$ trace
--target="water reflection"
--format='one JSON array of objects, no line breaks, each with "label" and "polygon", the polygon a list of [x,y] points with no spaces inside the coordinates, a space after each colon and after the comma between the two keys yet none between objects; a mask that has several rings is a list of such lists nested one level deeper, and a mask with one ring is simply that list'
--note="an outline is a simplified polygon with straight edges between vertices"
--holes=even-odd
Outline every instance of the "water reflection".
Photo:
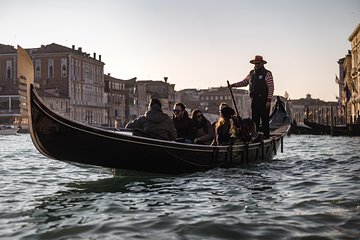
[{"label": "water reflection", "polygon": [[[0,230],[1,234],[7,239],[193,239],[359,239],[360,211],[360,176],[360,139],[322,137],[301,137],[286,139],[284,153],[277,155],[273,161],[244,169],[216,169],[205,172],[178,176],[146,175],[138,173],[132,174],[116,173],[100,168],[81,168],[61,162],[49,160],[32,151],[30,145],[15,153],[10,148],[0,153],[13,159],[2,158],[2,178],[0,182],[3,194],[0,198],[0,224],[7,227]],[[347,146],[346,152],[337,145]]]}]

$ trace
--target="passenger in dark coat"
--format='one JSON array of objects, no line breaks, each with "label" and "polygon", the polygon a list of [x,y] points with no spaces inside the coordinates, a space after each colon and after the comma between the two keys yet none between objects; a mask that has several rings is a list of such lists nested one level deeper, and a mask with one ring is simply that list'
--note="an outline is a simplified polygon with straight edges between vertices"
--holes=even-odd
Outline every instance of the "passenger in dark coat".
[{"label": "passenger in dark coat", "polygon": [[161,102],[157,99],[153,98],[150,102],[148,107],[148,111],[145,112],[145,114],[140,116],[136,119],[128,123],[125,128],[138,129],[143,131],[150,137],[166,140],[170,140],[172,141],[176,140],[177,136],[176,130],[173,122],[171,118],[166,114],[162,112]]},{"label": "passenger in dark coat", "polygon": [[192,111],[191,117],[193,121],[195,130],[195,137],[194,142],[195,144],[199,144],[210,145],[213,139],[214,135],[214,129],[212,125],[208,119],[202,114],[201,110],[197,109],[196,109]]},{"label": "passenger in dark coat", "polygon": [[173,111],[174,112],[173,117],[173,121],[177,132],[177,136],[178,138],[176,141],[188,143],[193,143],[195,134],[194,131],[194,125],[192,120],[189,116],[184,104],[180,102],[176,103],[175,103]]}]

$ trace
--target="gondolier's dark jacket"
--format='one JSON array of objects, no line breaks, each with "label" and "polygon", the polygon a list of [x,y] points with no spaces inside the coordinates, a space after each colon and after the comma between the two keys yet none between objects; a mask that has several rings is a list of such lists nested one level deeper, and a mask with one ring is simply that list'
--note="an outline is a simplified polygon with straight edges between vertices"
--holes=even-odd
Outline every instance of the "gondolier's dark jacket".
[{"label": "gondolier's dark jacket", "polygon": [[126,126],[126,128],[136,129],[140,129],[144,131],[150,135],[152,135],[156,138],[174,141],[177,137],[176,129],[175,129],[173,121],[167,114],[163,113],[161,109],[156,105],[149,110],[145,114],[130,122]]},{"label": "gondolier's dark jacket", "polygon": [[271,71],[268,70],[264,68],[261,68],[256,71],[252,69],[245,79],[239,82],[232,84],[232,87],[244,87],[250,84],[249,88],[250,96],[252,99],[257,98],[261,98],[263,99],[271,102],[273,96],[274,90],[274,86],[273,77]]}]

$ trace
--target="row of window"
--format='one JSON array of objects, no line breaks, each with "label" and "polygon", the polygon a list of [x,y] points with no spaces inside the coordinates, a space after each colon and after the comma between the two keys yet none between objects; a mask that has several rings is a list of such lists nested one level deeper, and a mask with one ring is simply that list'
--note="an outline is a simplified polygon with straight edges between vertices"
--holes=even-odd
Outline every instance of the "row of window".
[{"label": "row of window", "polygon": [[[53,78],[54,76],[54,59],[48,59],[47,70],[47,78]],[[36,79],[40,79],[41,77],[41,61],[40,59],[36,59],[35,62],[35,77]],[[61,77],[67,77],[67,60],[66,58],[62,58],[61,61]]]},{"label": "row of window", "polygon": [[[75,80],[79,80],[83,79],[87,83],[101,82],[103,73],[101,67],[92,65],[88,63],[83,63],[79,60],[75,60],[74,63],[72,59],[70,66],[74,66],[72,71],[72,75]],[[42,76],[42,59],[35,59],[35,78],[39,80]],[[47,59],[47,78],[54,78],[54,59]],[[61,58],[61,77],[68,77],[68,63],[67,58]],[[8,61],[7,65],[9,65],[11,70],[11,61]],[[11,77],[11,71],[9,71],[9,77]]]},{"label": "row of window", "polygon": [[231,97],[229,96],[202,96],[201,95],[200,100],[204,101],[204,100],[208,101],[209,100],[231,100]]},{"label": "row of window", "polygon": [[[56,99],[57,100],[50,100],[49,102],[51,110],[52,109],[55,109],[64,110],[65,107],[65,110],[69,108],[68,103],[67,101],[60,100]],[[54,108],[54,107],[54,105],[58,106],[60,107]],[[64,103],[64,101],[65,102],[65,106]],[[59,105],[60,102],[60,106]]]},{"label": "row of window", "polygon": [[109,96],[109,100],[112,100],[110,101],[116,104],[121,104],[122,102],[125,103],[125,96],[123,95],[120,96],[115,94],[110,94]]},{"label": "row of window", "polygon": [[108,117],[105,111],[101,110],[97,110],[81,109],[74,109],[74,113],[73,111],[74,116],[72,118],[78,121],[84,122],[97,125],[97,124],[102,125],[100,124],[106,123],[106,121]]},{"label": "row of window", "polygon": [[125,90],[125,84],[123,83],[114,82],[110,82],[110,89],[119,90]]}]

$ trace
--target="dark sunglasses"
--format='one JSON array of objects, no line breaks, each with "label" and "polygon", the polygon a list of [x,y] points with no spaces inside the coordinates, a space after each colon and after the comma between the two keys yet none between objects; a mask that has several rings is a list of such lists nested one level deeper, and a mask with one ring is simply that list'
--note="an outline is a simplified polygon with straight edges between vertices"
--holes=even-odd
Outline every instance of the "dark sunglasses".
[{"label": "dark sunglasses", "polygon": [[197,118],[200,119],[204,116],[202,115],[198,115]]},{"label": "dark sunglasses", "polygon": [[175,109],[173,111],[174,113],[178,113],[182,110]]}]

